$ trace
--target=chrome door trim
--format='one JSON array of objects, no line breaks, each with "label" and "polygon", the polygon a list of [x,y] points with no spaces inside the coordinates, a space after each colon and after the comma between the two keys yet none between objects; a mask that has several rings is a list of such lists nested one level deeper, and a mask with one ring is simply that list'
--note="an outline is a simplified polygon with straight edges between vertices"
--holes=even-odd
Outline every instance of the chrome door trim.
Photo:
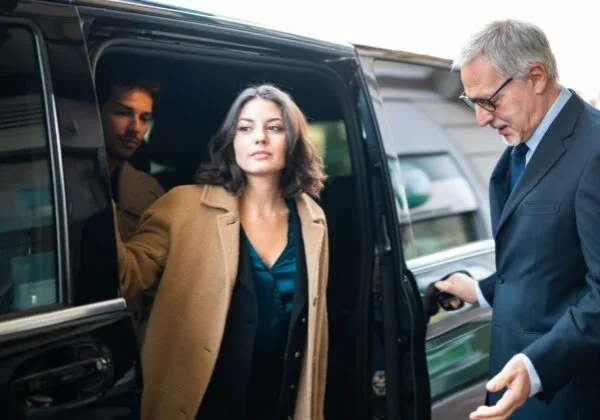
[{"label": "chrome door trim", "polygon": [[412,271],[415,276],[424,272],[435,269],[435,268],[470,258],[494,252],[495,250],[495,244],[493,240],[489,239],[480,241],[473,242],[457,247],[427,255],[411,259],[406,262],[408,269]]},{"label": "chrome door trim", "polygon": [[454,317],[443,319],[429,325],[427,329],[426,342],[461,327],[462,326],[475,323],[485,323],[491,321],[491,308],[480,308],[476,306]]},{"label": "chrome door trim", "polygon": [[101,302],[47,313],[25,317],[18,319],[0,322],[0,337],[6,336],[11,334],[27,332],[58,325],[86,318],[117,312],[125,311],[127,307],[126,302],[123,298],[117,298],[115,299]]}]

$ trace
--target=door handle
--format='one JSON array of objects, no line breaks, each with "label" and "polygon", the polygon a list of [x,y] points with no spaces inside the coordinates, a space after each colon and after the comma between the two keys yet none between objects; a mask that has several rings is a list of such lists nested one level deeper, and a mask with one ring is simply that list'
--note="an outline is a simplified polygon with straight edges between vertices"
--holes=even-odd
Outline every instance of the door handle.
[{"label": "door handle", "polygon": [[46,370],[27,375],[16,379],[12,381],[13,388],[20,394],[28,395],[34,393],[38,393],[53,388],[82,381],[100,373],[109,373],[111,366],[111,360],[105,357],[95,357]]}]

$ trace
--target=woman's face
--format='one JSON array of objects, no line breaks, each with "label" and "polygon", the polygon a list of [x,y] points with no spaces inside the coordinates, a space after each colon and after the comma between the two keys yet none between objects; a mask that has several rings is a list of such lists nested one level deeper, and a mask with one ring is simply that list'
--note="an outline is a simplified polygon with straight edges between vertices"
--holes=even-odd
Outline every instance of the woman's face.
[{"label": "woman's face", "polygon": [[239,114],[233,145],[237,164],[247,176],[279,176],[286,163],[286,132],[281,110],[273,101],[256,98],[246,103]]}]

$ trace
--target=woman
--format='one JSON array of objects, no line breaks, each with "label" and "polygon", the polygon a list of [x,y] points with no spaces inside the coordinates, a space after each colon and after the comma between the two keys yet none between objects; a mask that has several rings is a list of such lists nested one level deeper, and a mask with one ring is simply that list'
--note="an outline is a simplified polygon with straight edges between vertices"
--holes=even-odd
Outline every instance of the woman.
[{"label": "woman", "polygon": [[120,273],[124,295],[129,298],[159,281],[158,290],[148,325],[142,357],[144,388],[142,400],[142,419],[273,419],[288,418],[311,420],[323,418],[327,347],[326,283],[328,270],[328,251],[326,223],[322,210],[309,196],[316,197],[322,189],[324,177],[321,163],[307,139],[305,117],[288,95],[273,86],[264,85],[246,89],[235,100],[220,130],[211,143],[211,163],[199,171],[198,184],[178,187],[170,191],[145,212],[135,237],[126,243],[118,242]]}]

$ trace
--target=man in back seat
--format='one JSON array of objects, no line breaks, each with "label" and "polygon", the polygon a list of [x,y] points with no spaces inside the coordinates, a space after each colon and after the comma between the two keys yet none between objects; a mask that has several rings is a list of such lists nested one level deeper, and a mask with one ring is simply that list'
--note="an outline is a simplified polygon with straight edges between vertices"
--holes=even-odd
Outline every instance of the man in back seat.
[{"label": "man in back seat", "polygon": [[[117,78],[109,81],[102,80],[98,89],[98,98],[111,178],[111,193],[116,206],[118,229],[122,239],[126,240],[134,234],[142,213],[164,193],[163,187],[148,173],[135,169],[127,160],[140,148],[151,125],[154,103],[160,87],[158,83],[133,74],[121,74]],[[135,300],[128,303],[136,329],[138,341],[141,345],[154,294],[154,291],[148,291]]]}]

